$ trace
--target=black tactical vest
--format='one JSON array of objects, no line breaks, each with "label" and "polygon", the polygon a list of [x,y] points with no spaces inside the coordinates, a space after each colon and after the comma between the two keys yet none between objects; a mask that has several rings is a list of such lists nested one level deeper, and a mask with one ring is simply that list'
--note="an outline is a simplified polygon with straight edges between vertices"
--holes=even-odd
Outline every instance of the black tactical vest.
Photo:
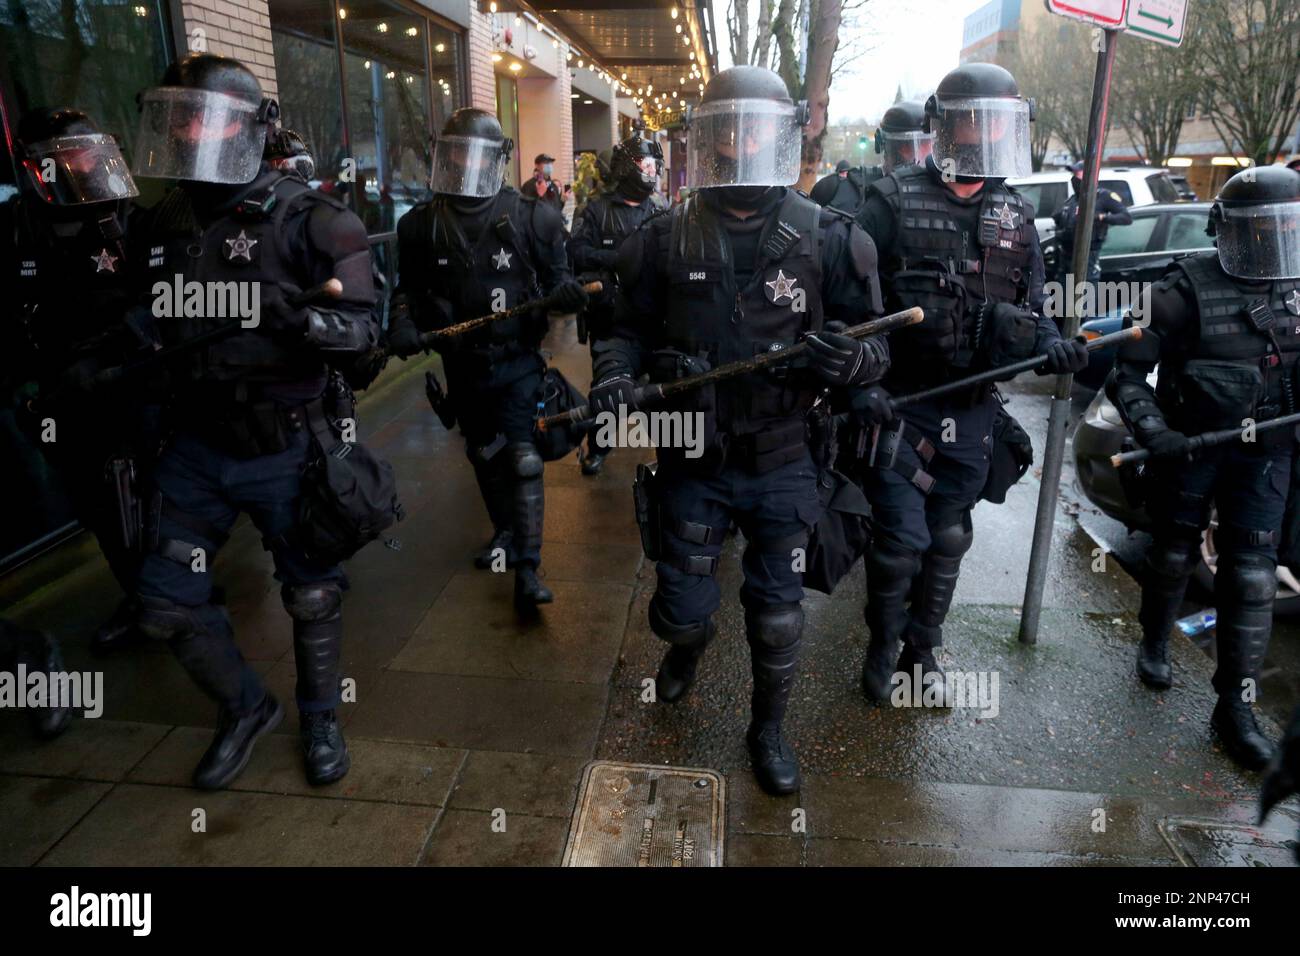
[{"label": "black tactical vest", "polygon": [[[55,233],[51,225],[33,214],[27,200],[9,204],[13,214],[12,259],[3,266],[13,271],[11,288],[17,291],[18,301],[7,304],[22,327],[21,332],[38,367],[27,370],[37,376],[55,372],[91,350],[111,364],[124,360],[125,329],[115,325],[123,318],[128,296],[127,256],[123,238],[124,204],[107,203],[97,206],[98,214],[88,214],[85,220]],[[106,333],[114,342],[104,341]]]},{"label": "black tactical vest", "polygon": [[[744,288],[737,288],[731,240],[715,212],[695,194],[673,210],[671,228],[665,231],[669,249],[659,251],[669,285],[668,315],[665,320],[665,342],[671,349],[706,358],[713,367],[794,344],[804,332],[822,329],[820,223],[821,207],[791,189],[773,213],[751,225],[761,231],[752,275]],[[735,439],[785,426],[803,447],[803,416],[816,397],[816,391],[794,377],[761,372],[726,383],[716,390],[716,430]]]},{"label": "black tactical vest", "polygon": [[[524,201],[517,191],[502,188],[486,213],[487,225],[472,244],[467,237],[459,214],[446,196],[438,196],[420,208],[419,234],[428,237],[428,271],[423,279],[416,277],[416,283],[426,283],[427,294],[449,300],[457,323],[511,308],[542,294],[529,243],[532,230],[530,220],[537,203]],[[457,341],[460,348],[493,348],[520,351],[534,347],[546,332],[546,316],[542,313],[498,321]]]},{"label": "black tactical vest", "polygon": [[622,242],[657,210],[647,201],[631,207],[618,198],[617,192],[593,198],[589,202],[589,207],[594,213],[599,226],[599,243],[598,248],[610,251],[617,251]]},{"label": "black tactical vest", "polygon": [[[1300,279],[1276,280],[1253,289],[1243,287],[1223,271],[1216,252],[1204,252],[1176,260],[1169,270],[1181,272],[1195,295],[1197,315],[1195,340],[1171,364],[1185,368],[1189,362],[1217,362],[1260,369],[1265,390],[1257,408],[1244,411],[1259,420],[1300,411],[1294,379],[1295,367],[1300,359]],[[1171,386],[1179,383],[1176,374],[1160,375],[1162,399],[1169,396]],[[1196,422],[1179,422],[1196,430]]]},{"label": "black tactical vest", "polygon": [[[284,282],[305,290],[329,277],[306,274],[304,265],[294,261],[288,246],[287,219],[320,204],[343,211],[347,208],[337,200],[310,188],[302,180],[279,171],[263,174],[239,204],[205,227],[200,225],[184,189],[174,189],[160,202],[146,238],[148,288],[158,317],[160,296],[170,296],[174,316],[155,319],[164,345],[173,345],[240,320],[238,306],[249,304],[247,292],[253,282],[261,286]],[[279,340],[270,333],[271,318],[262,313],[259,324],[196,350],[186,363],[191,381],[200,384],[244,382],[261,384],[324,381],[324,364],[318,353]],[[177,281],[183,292],[199,287],[204,295],[202,315],[175,315]]]}]

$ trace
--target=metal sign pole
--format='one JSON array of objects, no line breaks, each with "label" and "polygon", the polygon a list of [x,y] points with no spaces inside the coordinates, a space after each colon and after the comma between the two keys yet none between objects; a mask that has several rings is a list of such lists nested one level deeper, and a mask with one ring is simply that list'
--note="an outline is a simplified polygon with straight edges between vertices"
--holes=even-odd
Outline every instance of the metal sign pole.
[{"label": "metal sign pole", "polygon": [[[1030,561],[1019,632],[1020,643],[1036,644],[1042,607],[1064,455],[1073,373],[1058,375],[1051,405]],[[1111,79],[1119,29],[1104,29],[1103,46],[1098,55],[1090,110],[1088,140],[1074,241],[1074,252],[1071,267],[1077,288],[1086,281],[1103,141],[1107,117]],[[1080,321],[1076,294],[1067,298],[1063,336],[1068,339],[1078,335]]]}]

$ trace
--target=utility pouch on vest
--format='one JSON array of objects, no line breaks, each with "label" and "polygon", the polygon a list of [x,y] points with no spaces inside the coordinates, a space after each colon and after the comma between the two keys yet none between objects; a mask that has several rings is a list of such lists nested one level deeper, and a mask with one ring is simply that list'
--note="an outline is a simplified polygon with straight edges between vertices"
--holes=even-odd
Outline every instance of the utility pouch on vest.
[{"label": "utility pouch on vest", "polygon": [[659,507],[656,498],[654,486],[657,468],[655,464],[642,463],[637,466],[633,487],[635,518],[640,534],[643,552],[648,560],[655,561],[660,560],[661,530]]},{"label": "utility pouch on vest", "polygon": [[1213,430],[1242,427],[1243,419],[1253,416],[1263,395],[1263,376],[1257,366],[1214,360],[1189,360],[1177,373],[1178,404],[1177,417],[1181,429],[1192,434]]},{"label": "utility pouch on vest", "polygon": [[891,282],[896,298],[907,307],[920,306],[926,315],[921,323],[895,333],[914,348],[920,357],[951,362],[956,358],[960,347],[967,304],[966,290],[962,281],[944,268],[901,269],[893,275]]},{"label": "utility pouch on vest", "polygon": [[979,497],[994,503],[1003,503],[1011,486],[1018,482],[1033,464],[1034,456],[1031,440],[1017,420],[1000,404],[995,413],[991,431],[992,445],[989,468],[985,484]]},{"label": "utility pouch on vest", "polygon": [[923,466],[929,464],[935,453],[934,446],[923,434],[903,420],[897,418],[887,426],[878,425],[873,428],[870,450],[866,462],[868,466],[892,470],[903,476],[924,494],[928,494],[934,487],[935,479],[921,467],[915,467],[900,459],[899,453],[904,445],[912,447]]},{"label": "utility pouch on vest", "polygon": [[1033,355],[1037,332],[1037,321],[1034,314],[1005,303],[987,304],[980,307],[983,314],[983,327],[977,347],[982,347],[990,368],[995,368],[1028,358]]},{"label": "utility pouch on vest", "polygon": [[[560,414],[585,405],[585,398],[568,382],[556,367],[548,367],[544,375],[537,403],[538,417],[548,417]],[[533,440],[543,461],[555,461],[565,456],[581,442],[588,429],[578,425],[566,425],[534,431]]]},{"label": "utility pouch on vest", "polygon": [[803,576],[803,586],[829,595],[869,547],[871,539],[871,510],[863,492],[856,484],[837,471],[827,468],[819,476],[818,493],[823,505],[822,516],[813,529],[807,545],[806,566]]},{"label": "utility pouch on vest", "polygon": [[350,557],[403,517],[403,509],[398,501],[395,476],[391,465],[358,443],[341,441],[320,402],[313,402],[304,407],[304,413],[312,434],[312,455],[303,471],[298,499],[296,524],[287,535],[288,541],[314,563],[330,566]]}]

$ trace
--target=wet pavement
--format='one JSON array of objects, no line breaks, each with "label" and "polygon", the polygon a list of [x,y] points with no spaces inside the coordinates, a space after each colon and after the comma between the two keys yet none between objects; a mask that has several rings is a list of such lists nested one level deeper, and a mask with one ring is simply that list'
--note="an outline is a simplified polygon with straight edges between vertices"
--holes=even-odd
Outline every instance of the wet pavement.
[{"label": "wet pavement", "polygon": [[[363,439],[395,464],[407,515],[390,546],[372,545],[349,563],[344,674],[356,682],[356,701],[342,707],[354,768],[339,784],[314,789],[302,780],[293,715],[260,748],[230,791],[209,795],[187,785],[216,716],[162,647],[140,646],[103,661],[88,654],[86,635],[117,601],[111,578],[85,535],[0,582],[0,613],[60,637],[71,668],[104,672],[106,709],[48,745],[32,743],[19,713],[0,714],[0,864],[453,864],[556,865],[561,859],[583,767],[594,759],[712,768],[726,775],[728,865],[1289,865],[1299,812],[1293,803],[1258,830],[1253,825],[1258,777],[1235,770],[1209,734],[1211,660],[1191,640],[1174,638],[1175,687],[1157,695],[1132,676],[1138,590],[1127,570],[1136,544],[1078,497],[1068,460],[1039,645],[1023,647],[1016,637],[1038,486],[1032,473],[999,507],[982,502],[946,636],[944,666],[998,680],[997,712],[868,706],[856,685],[866,639],[860,566],[831,598],[808,592],[807,647],[787,729],[804,768],[804,789],[787,799],[768,798],[753,785],[744,748],[750,678],[738,593],[740,540],[729,543],[720,575],[724,596],[718,631],[690,695],[674,707],[641,701],[663,648],[645,623],[654,570],[642,560],[629,493],[634,466],[649,453],[620,449],[597,478],[584,478],[572,457],[548,465],[544,573],[557,602],[523,623],[511,609],[512,575],[475,571],[469,556],[491,533],[459,437],[447,434],[426,406],[420,362],[393,369],[361,405]],[[255,530],[243,521],[215,563],[242,649],[284,701],[291,702],[294,677],[289,624]],[[1265,712],[1280,717],[1297,678],[1295,630],[1280,626],[1264,686]],[[1042,454],[1047,382],[1016,383],[1010,404]],[[548,346],[565,374],[584,389],[590,369],[569,320],[557,320]],[[1099,540],[1115,557],[1094,569]]]}]

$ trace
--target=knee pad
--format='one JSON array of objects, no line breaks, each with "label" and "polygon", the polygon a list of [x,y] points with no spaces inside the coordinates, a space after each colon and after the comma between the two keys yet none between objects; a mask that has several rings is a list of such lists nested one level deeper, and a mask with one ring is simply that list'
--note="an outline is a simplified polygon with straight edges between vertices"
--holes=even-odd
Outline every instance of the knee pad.
[{"label": "knee pad", "polygon": [[[1243,604],[1264,604],[1272,601],[1276,595],[1277,583],[1275,562],[1263,555],[1247,553],[1230,558],[1218,567],[1216,578],[1227,575],[1222,582],[1230,587],[1233,598]],[[1221,586],[1216,579],[1216,591]]]},{"label": "knee pad", "polygon": [[1183,578],[1191,573],[1199,559],[1199,543],[1182,538],[1176,539],[1158,539],[1153,542],[1147,554],[1147,563],[1150,569],[1157,574],[1169,578]]},{"label": "knee pad", "polygon": [[804,614],[800,605],[795,604],[769,606],[752,610],[746,610],[745,616],[747,631],[750,643],[774,649],[788,648],[798,643],[801,637],[804,623]]},{"label": "knee pad", "polygon": [[953,558],[960,558],[969,550],[973,542],[973,530],[968,511],[959,522],[932,531],[930,552],[938,556]]},{"label": "knee pad", "polygon": [[529,479],[541,476],[544,470],[544,461],[532,442],[517,442],[507,446],[508,459],[513,474],[520,478]]},{"label": "knee pad", "polygon": [[282,602],[290,617],[297,621],[310,623],[322,621],[333,617],[340,608],[342,591],[338,584],[330,583],[319,583],[303,585],[284,585],[281,590]]},{"label": "knee pad", "polygon": [[674,645],[703,647],[713,636],[714,628],[710,618],[686,624],[678,624],[669,620],[663,613],[657,600],[653,598],[650,603],[648,616],[651,629],[656,636]]},{"label": "knee pad", "polygon": [[869,583],[872,579],[881,580],[911,580],[919,570],[921,555],[916,550],[897,545],[887,540],[877,539],[867,551],[864,562]]}]

